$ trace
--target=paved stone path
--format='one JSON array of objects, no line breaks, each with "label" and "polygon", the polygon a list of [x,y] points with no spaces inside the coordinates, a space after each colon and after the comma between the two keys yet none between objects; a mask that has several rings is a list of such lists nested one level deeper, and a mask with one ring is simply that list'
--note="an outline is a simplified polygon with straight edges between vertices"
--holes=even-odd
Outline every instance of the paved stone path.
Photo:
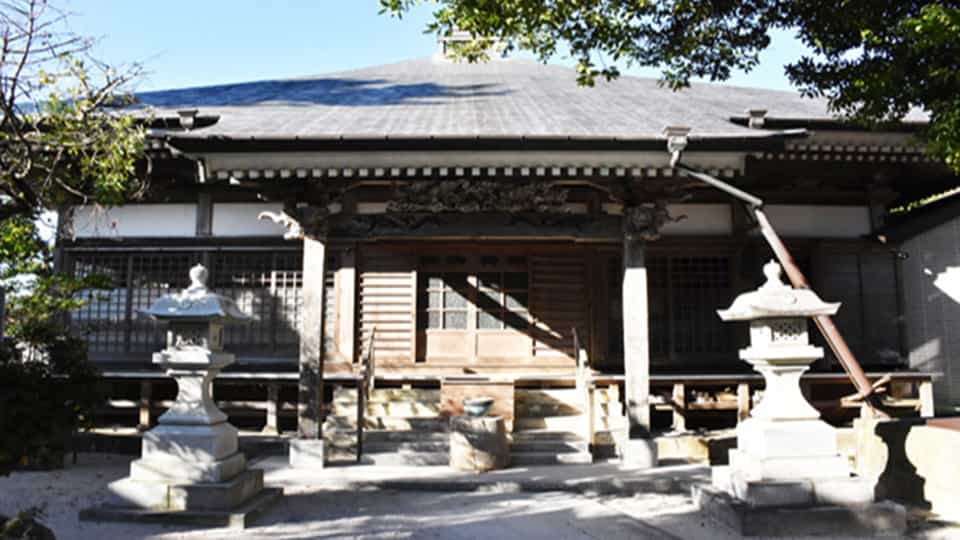
[{"label": "paved stone path", "polygon": [[[272,458],[254,464],[265,469],[268,484],[284,486],[287,496],[250,529],[239,531],[115,523],[80,523],[76,512],[101,501],[105,483],[126,475],[130,456],[81,454],[79,464],[61,471],[20,473],[0,479],[0,514],[33,505],[46,505],[45,523],[55,530],[60,540],[163,539],[257,539],[402,538],[425,539],[538,539],[559,540],[579,538],[616,539],[732,539],[738,536],[699,515],[686,493],[688,482],[703,476],[704,468],[692,467],[667,468],[654,474],[629,473],[615,466],[573,467],[548,467],[500,472],[498,476],[458,475],[443,467],[401,468],[344,467],[306,473],[285,468],[281,458]],[[915,535],[919,538],[960,538],[960,530],[934,527]],[[445,491],[410,491],[412,479],[433,483],[418,487]],[[626,485],[626,493],[615,493],[613,488],[594,493],[598,486]],[[567,489],[563,491],[536,491],[538,481],[540,486]]]}]

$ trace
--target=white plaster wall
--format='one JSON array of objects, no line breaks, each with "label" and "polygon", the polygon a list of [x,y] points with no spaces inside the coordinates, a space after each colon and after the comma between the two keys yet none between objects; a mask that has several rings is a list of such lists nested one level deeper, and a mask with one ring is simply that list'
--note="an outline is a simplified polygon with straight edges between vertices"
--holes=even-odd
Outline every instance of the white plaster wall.
[{"label": "white plaster wall", "polygon": [[663,235],[726,235],[731,234],[733,226],[730,206],[726,204],[675,204],[667,206],[671,216],[675,217],[686,216],[683,220],[667,224],[662,229]]},{"label": "white plaster wall", "polygon": [[191,237],[195,235],[196,227],[196,204],[133,204],[109,208],[99,208],[92,206],[82,206],[74,208],[73,219],[73,235],[78,238],[160,237]]},{"label": "white plaster wall", "polygon": [[279,203],[214,203],[212,217],[212,236],[281,236],[287,231],[282,225],[276,224],[269,220],[258,220],[258,215],[265,211],[279,213],[283,211],[283,205]]},{"label": "white plaster wall", "polygon": [[783,237],[847,238],[856,238],[871,233],[869,208],[865,206],[829,206],[807,205],[766,205],[764,210],[773,227]]},{"label": "white plaster wall", "polygon": [[938,406],[960,406],[960,296],[956,295],[960,287],[960,217],[925,232],[905,242],[901,249],[910,255],[903,263],[903,280],[908,350],[911,369],[942,372],[945,377],[935,382],[935,396]]}]

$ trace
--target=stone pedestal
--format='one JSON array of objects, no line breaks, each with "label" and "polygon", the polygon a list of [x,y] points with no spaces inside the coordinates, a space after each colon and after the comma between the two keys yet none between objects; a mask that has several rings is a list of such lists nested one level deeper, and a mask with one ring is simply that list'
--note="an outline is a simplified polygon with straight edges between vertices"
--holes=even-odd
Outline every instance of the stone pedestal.
[{"label": "stone pedestal", "polygon": [[452,416],[450,422],[450,467],[464,471],[483,472],[508,467],[510,454],[504,417],[496,416],[473,417],[469,416]]},{"label": "stone pedestal", "polygon": [[713,468],[712,486],[695,489],[694,495],[702,509],[746,535],[812,535],[854,531],[859,534],[901,534],[905,527],[905,511],[893,503],[874,503],[874,483],[852,476],[848,462],[838,453],[836,429],[821,420],[819,412],[806,401],[800,389],[800,377],[814,361],[822,357],[822,350],[809,345],[806,316],[834,314],[840,305],[823,303],[812,291],[794,289],[781,282],[779,265],[770,262],[764,269],[768,281],[756,291],[740,295],[730,308],[719,313],[724,320],[749,320],[751,327],[751,346],[740,351],[740,357],[764,376],[766,387],[763,399],[737,428],[737,448],[730,451],[729,466]]},{"label": "stone pedestal", "polygon": [[233,362],[233,355],[219,351],[222,344],[222,326],[218,321],[242,318],[231,301],[210,293],[204,285],[205,271],[198,277],[196,268],[190,272],[195,285],[179,295],[162,298],[147,314],[171,321],[167,349],[154,354],[153,362],[162,366],[178,385],[178,395],[173,405],[158,420],[159,426],[143,434],[141,457],[131,463],[130,476],[108,484],[109,496],[105,506],[81,512],[80,519],[101,520],[146,520],[245,527],[249,519],[282,494],[280,489],[264,489],[262,470],[248,469],[244,455],[238,452],[237,429],[227,422],[227,416],[217,408],[210,394],[213,380],[222,368]]}]

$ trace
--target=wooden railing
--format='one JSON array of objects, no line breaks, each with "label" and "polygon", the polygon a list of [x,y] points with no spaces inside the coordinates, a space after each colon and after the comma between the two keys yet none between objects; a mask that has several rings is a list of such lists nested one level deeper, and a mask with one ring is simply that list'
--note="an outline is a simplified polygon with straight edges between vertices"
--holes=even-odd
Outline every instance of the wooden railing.
[{"label": "wooden railing", "polygon": [[576,388],[582,404],[582,435],[589,445],[593,444],[595,428],[594,423],[594,386],[588,360],[587,352],[580,339],[576,328],[572,328],[573,348],[576,361]]},{"label": "wooden railing", "polygon": [[366,405],[375,388],[375,367],[374,344],[376,326],[372,326],[365,350],[361,358],[360,374],[361,376],[358,381],[357,396],[357,415],[356,419],[357,425],[356,434],[357,438],[356,449],[356,460],[358,464],[362,461],[363,447],[363,435],[365,420]]}]

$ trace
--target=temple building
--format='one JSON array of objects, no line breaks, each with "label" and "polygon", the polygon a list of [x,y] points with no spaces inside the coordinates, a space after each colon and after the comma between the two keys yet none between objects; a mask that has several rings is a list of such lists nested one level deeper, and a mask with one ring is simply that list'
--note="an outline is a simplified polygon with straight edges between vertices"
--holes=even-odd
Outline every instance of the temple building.
[{"label": "temple building", "polygon": [[[598,392],[579,413],[588,415],[587,444],[621,454],[664,422],[680,430],[700,411],[741,410],[761,384],[735,354],[747,341],[746,330],[722,323],[715,311],[763,281],[762,266],[772,255],[740,201],[673,168],[667,138],[683,138],[683,163],[763,199],[765,212],[822,299],[842,303],[836,322],[868,374],[900,373],[893,385],[932,413],[931,381],[947,371],[943,362],[913,366],[912,301],[904,284],[921,278],[891,228],[890,209],[944,190],[959,180],[916,139],[926,117],[913,113],[897,126],[872,131],[846,123],[829,112],[824,102],[786,92],[697,83],[676,93],[651,80],[629,77],[580,89],[572,69],[507,57],[473,65],[438,56],[319,76],[141,93],[134,112],[151,123],[144,172],[150,186],[142,202],[111,208],[76,207],[62,216],[58,249],[69,272],[107,274],[116,288],[96,295],[71,318],[108,380],[151,381],[150,354],[163,347],[163,329],[140,313],[160,295],[185,287],[189,268],[199,262],[211,270],[210,287],[256,317],[251,325],[226,329],[225,347],[238,361],[222,374],[217,399],[237,403],[262,400],[268,429],[291,429],[296,410],[296,439],[319,440],[349,396],[356,400],[365,385],[433,396],[437,415],[447,406],[430,392],[480,386],[510,402],[513,430],[581,429],[579,423],[532,422],[530,410],[566,404],[543,402],[550,389],[575,393],[583,381]],[[830,353],[814,367],[823,383],[821,405],[843,410],[844,376]],[[960,403],[960,384],[936,384],[938,405]],[[149,391],[140,395],[141,422],[151,420]]]}]

